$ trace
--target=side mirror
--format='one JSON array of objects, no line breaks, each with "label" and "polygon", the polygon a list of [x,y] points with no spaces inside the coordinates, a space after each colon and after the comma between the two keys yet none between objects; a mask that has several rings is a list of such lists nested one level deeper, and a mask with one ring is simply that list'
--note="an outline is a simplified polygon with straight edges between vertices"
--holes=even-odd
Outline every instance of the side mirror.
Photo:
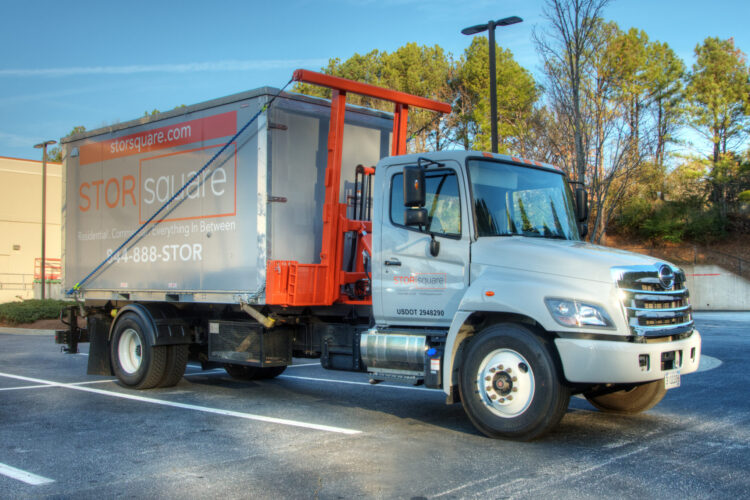
[{"label": "side mirror", "polygon": [[[417,166],[408,166],[403,169],[404,202],[404,206],[414,208],[419,208],[424,207],[426,202],[424,169]],[[408,215],[405,217],[408,219]]]},{"label": "side mirror", "polygon": [[428,226],[428,214],[426,208],[408,208],[404,213],[404,224],[407,226]]},{"label": "side mirror", "polygon": [[588,216],[588,196],[586,190],[582,187],[578,187],[575,192],[576,208],[576,217],[578,222],[583,222],[587,220]]}]

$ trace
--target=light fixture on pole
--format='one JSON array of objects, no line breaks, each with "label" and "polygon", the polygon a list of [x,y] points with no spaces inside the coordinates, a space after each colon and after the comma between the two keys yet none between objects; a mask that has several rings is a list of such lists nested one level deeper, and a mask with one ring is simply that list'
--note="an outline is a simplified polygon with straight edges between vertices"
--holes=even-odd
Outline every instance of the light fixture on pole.
[{"label": "light fixture on pole", "polygon": [[45,300],[45,268],[46,264],[45,260],[46,236],[46,175],[47,149],[49,145],[57,144],[55,140],[49,140],[44,142],[34,145],[35,148],[40,148],[43,150],[42,171],[42,216],[41,225],[42,229],[41,238],[41,299]]},{"label": "light fixture on pole", "polygon": [[465,28],[460,32],[465,35],[473,35],[488,30],[489,32],[489,55],[490,89],[491,121],[492,146],[492,153],[498,153],[497,110],[496,79],[495,44],[495,28],[498,26],[506,26],[522,22],[521,18],[516,16],[512,16],[495,21],[491,20],[488,23]]}]

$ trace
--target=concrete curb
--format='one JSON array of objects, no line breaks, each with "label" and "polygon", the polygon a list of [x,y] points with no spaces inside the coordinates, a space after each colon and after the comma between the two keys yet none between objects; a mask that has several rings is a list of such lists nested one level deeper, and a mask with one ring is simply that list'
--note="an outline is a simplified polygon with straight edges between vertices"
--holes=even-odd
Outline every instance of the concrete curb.
[{"label": "concrete curb", "polygon": [[55,336],[55,330],[31,329],[20,328],[0,327],[0,334],[26,335],[46,335]]}]

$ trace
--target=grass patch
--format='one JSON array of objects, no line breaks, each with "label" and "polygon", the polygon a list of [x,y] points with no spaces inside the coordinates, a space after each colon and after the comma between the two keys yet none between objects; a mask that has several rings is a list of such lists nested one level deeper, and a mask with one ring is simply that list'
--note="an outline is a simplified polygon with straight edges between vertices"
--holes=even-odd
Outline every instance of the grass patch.
[{"label": "grass patch", "polygon": [[0,304],[0,322],[6,323],[11,325],[31,323],[38,320],[45,319],[58,319],[63,308],[72,304],[67,301],[48,299],[42,300],[34,299],[20,302],[11,302]]}]

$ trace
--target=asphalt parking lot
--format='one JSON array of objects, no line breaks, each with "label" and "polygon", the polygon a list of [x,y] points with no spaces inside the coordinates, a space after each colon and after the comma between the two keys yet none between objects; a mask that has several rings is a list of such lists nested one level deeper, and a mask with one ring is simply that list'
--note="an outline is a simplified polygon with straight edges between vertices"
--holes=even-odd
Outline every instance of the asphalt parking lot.
[{"label": "asphalt parking lot", "polygon": [[744,366],[750,358],[750,313],[697,313],[696,323],[703,336],[703,362],[699,373],[682,377],[682,386],[670,391],[659,406],[641,415],[628,417],[599,413],[584,400],[574,397],[559,427],[541,440],[525,443],[491,440],[477,433],[459,405],[446,406],[441,391],[384,384],[369,386],[366,374],[322,370],[315,360],[299,360],[275,381],[237,382],[220,370],[204,372],[192,365],[177,387],[135,392],[120,387],[111,377],[86,376],[86,355],[62,355],[51,336],[0,333],[0,498],[363,498],[491,498],[712,497],[747,498],[750,494],[750,376]]}]

